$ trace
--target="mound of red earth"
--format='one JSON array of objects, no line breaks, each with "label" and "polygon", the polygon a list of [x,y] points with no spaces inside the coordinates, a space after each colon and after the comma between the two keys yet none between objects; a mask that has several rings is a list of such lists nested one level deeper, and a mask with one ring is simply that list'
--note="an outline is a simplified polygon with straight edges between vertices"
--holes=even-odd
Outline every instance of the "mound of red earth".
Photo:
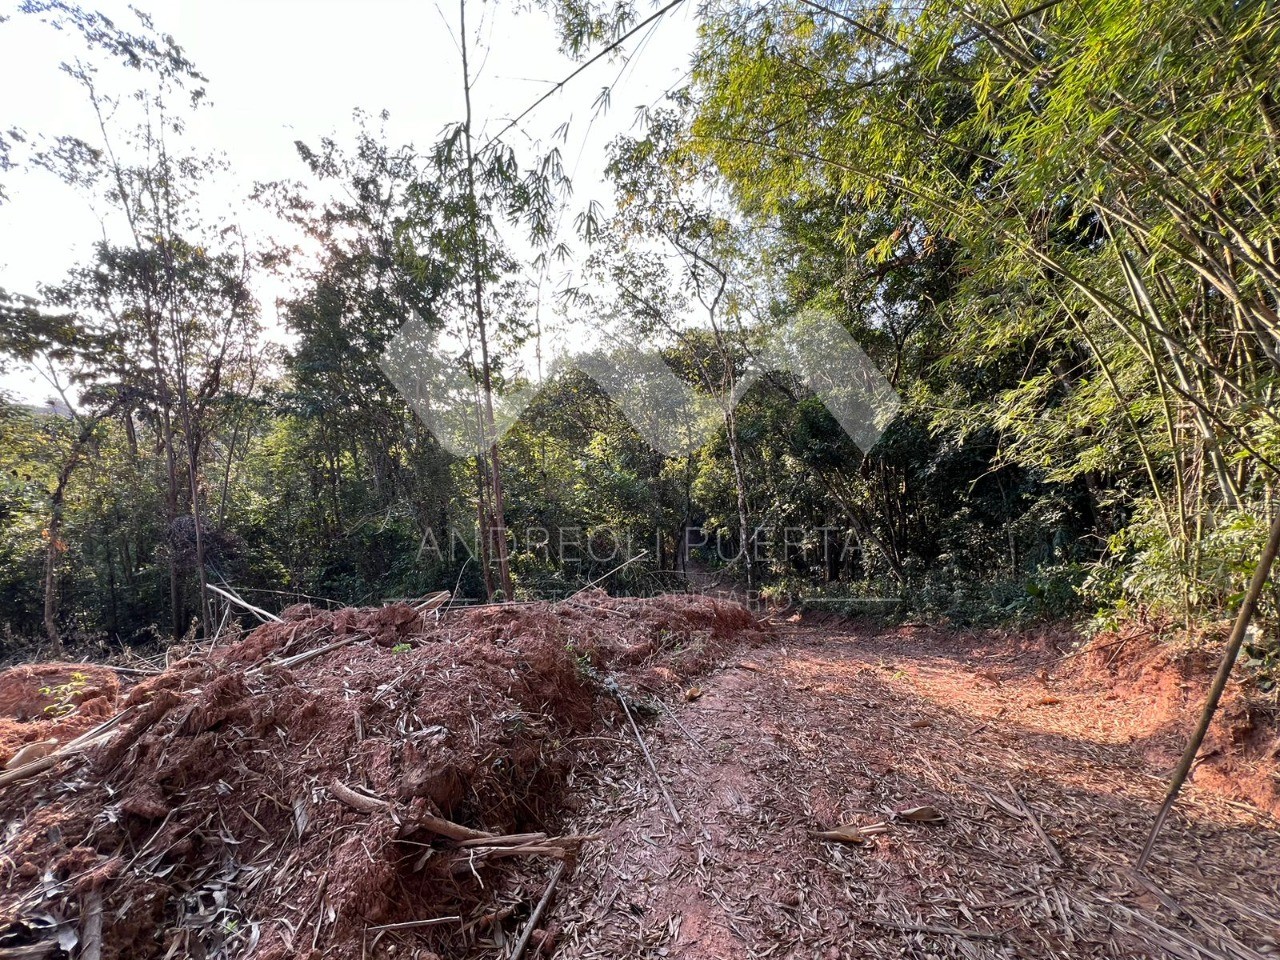
[{"label": "mound of red earth", "polygon": [[14,667],[0,673],[0,769],[25,749],[28,755],[41,746],[66,741],[91,728],[115,713],[120,685],[115,672],[108,668],[88,663],[49,663]]},{"label": "mound of red earth", "polygon": [[119,702],[124,715],[104,743],[0,789],[6,830],[0,848],[0,947],[29,947],[37,957],[93,949],[105,958],[458,956],[516,930],[529,912],[527,902],[500,906],[494,896],[518,874],[551,857],[572,863],[580,838],[556,838],[565,784],[607,739],[630,733],[611,680],[635,700],[710,668],[735,644],[758,637],[756,620],[742,607],[708,598],[677,596],[622,601],[593,590],[557,604],[515,604],[435,614],[404,605],[325,612],[298,606],[236,643],[179,662],[131,689]]}]

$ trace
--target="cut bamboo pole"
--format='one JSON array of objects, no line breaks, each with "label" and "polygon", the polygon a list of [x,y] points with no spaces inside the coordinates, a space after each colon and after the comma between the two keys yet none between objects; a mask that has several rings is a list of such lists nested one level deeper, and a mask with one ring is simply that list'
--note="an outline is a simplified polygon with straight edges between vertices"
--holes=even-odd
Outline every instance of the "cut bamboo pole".
[{"label": "cut bamboo pole", "polygon": [[1135,866],[1140,871],[1144,869],[1152,854],[1161,830],[1169,815],[1189,774],[1215,714],[1244,640],[1250,623],[1280,547],[1280,512],[1278,512],[1242,603],[1196,728],[1172,777],[1168,791],[1158,813],[1150,834]]},{"label": "cut bamboo pole", "polygon": [[526,949],[533,931],[537,926],[550,901],[559,882],[565,870],[564,862],[557,865],[550,878],[547,886],[542,896],[531,915],[520,937],[512,951],[509,960],[520,960]]},{"label": "cut bamboo pole", "polygon": [[205,584],[208,588],[230,602],[252,613],[264,621],[282,622],[281,618],[269,612],[247,602],[231,591],[212,584]]},{"label": "cut bamboo pole", "polygon": [[613,683],[613,691],[621,704],[646,760],[657,782],[659,788],[668,808],[677,824],[682,826],[683,820],[660,774],[643,738],[626,701],[620,690]]}]

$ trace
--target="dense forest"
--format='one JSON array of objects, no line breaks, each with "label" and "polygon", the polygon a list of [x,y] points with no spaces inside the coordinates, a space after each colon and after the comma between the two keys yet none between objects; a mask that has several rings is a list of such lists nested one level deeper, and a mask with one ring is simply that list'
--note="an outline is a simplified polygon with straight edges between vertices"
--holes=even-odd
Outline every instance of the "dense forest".
[{"label": "dense forest", "polygon": [[[705,5],[688,75],[609,147],[609,180],[593,198],[570,183],[556,143],[514,146],[518,120],[481,138],[469,109],[475,57],[462,5],[460,85],[469,113],[428,144],[390,141],[374,104],[350,142],[316,131],[297,142],[297,179],[260,185],[243,203],[271,214],[295,241],[263,243],[201,201],[225,168],[184,141],[187,120],[217,88],[157,21],[120,22],[55,0],[29,0],[0,27],[31,18],[78,38],[80,56],[64,65],[99,121],[94,138],[51,129],[0,131],[4,175],[55,175],[101,212],[103,228],[86,262],[33,288],[3,291],[0,358],[11,370],[34,365],[48,377],[50,405],[7,399],[0,408],[0,617],[8,637],[131,644],[216,631],[221,586],[271,610],[301,599],[355,605],[449,589],[478,600],[555,597],[603,578],[612,591],[643,594],[680,586],[691,568],[770,600],[967,623],[1054,616],[1106,624],[1156,614],[1180,624],[1216,620],[1236,612],[1272,525],[1280,447],[1280,165],[1280,18],[1266,1],[1146,0]],[[653,346],[682,384],[717,410],[714,430],[695,449],[656,452],[600,384],[580,368],[554,375],[543,323],[551,315]],[[770,335],[813,310],[839,320],[902,401],[874,446],[861,450],[801,379],[784,370],[748,377]],[[472,455],[443,446],[379,362],[409,320],[434,336],[472,386],[486,444]],[[565,49],[588,66],[613,56],[667,7],[551,5]],[[533,401],[500,437],[485,399],[533,386]],[[1274,658],[1275,592],[1263,592],[1251,656]],[[554,263],[579,258],[573,286],[549,283]],[[265,277],[291,291],[274,305],[259,301]]]}]

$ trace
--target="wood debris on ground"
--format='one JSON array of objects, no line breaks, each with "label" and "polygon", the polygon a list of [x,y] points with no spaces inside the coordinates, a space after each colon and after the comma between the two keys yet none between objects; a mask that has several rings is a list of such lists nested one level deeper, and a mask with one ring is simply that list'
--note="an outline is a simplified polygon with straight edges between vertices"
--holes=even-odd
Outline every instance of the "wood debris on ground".
[{"label": "wood debris on ground", "polygon": [[[559,604],[516,604],[444,611],[445,594],[370,609],[291,607],[233,643],[202,649],[123,691],[111,670],[94,670],[101,687],[81,717],[57,727],[42,716],[10,718],[0,764],[18,755],[19,764],[0,774],[4,832],[0,844],[0,956],[62,956],[75,949],[104,959],[252,958],[504,955],[518,936],[526,957],[552,943],[545,929],[528,922],[546,887],[546,865],[568,876],[595,837],[561,828],[570,782],[631,729],[619,684],[633,697],[678,698],[692,679],[757,633],[754,616],[736,604],[690,595],[618,601],[592,589]],[[29,667],[0,676],[0,691],[36,691],[80,664],[35,676]]]},{"label": "wood debris on ground", "polygon": [[[0,882],[0,956],[279,958],[660,958],[859,958],[1260,960],[1280,955],[1280,834],[1271,814],[1218,790],[1222,774],[1188,793],[1146,876],[1131,868],[1164,789],[1162,766],[1178,747],[1177,713],[1167,698],[1195,685],[1144,666],[1143,682],[1166,699],[1128,691],[1125,703],[1087,671],[1072,685],[1041,662],[1059,655],[1024,636],[987,637],[911,628],[870,632],[828,618],[787,626],[786,646],[765,644],[744,608],[693,596],[620,601],[595,591],[558,604],[516,604],[445,612],[436,597],[369,610],[292,609],[232,645],[202,650],[122,693],[105,714],[47,755],[8,772]],[[1030,710],[1049,682],[1066,710]]]}]

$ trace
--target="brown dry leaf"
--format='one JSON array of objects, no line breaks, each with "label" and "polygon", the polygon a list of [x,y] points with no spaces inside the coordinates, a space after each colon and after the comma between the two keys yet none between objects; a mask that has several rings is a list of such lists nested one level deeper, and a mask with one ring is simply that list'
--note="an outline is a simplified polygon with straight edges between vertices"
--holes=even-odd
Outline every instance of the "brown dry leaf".
[{"label": "brown dry leaf", "polygon": [[937,808],[929,805],[908,808],[894,813],[896,819],[919,823],[938,824],[945,822],[945,817]]},{"label": "brown dry leaf", "polygon": [[817,838],[838,842],[854,844],[865,844],[868,838],[859,826],[852,824],[846,824],[830,830],[818,831],[811,831],[811,835]]},{"label": "brown dry leaf", "polygon": [[701,697],[704,694],[702,688],[696,686],[687,689],[684,693],[684,700],[687,702],[691,702]]},{"label": "brown dry leaf", "polygon": [[761,672],[764,668],[757,663],[749,660],[743,660],[738,662],[737,666],[742,669],[754,672]]}]

